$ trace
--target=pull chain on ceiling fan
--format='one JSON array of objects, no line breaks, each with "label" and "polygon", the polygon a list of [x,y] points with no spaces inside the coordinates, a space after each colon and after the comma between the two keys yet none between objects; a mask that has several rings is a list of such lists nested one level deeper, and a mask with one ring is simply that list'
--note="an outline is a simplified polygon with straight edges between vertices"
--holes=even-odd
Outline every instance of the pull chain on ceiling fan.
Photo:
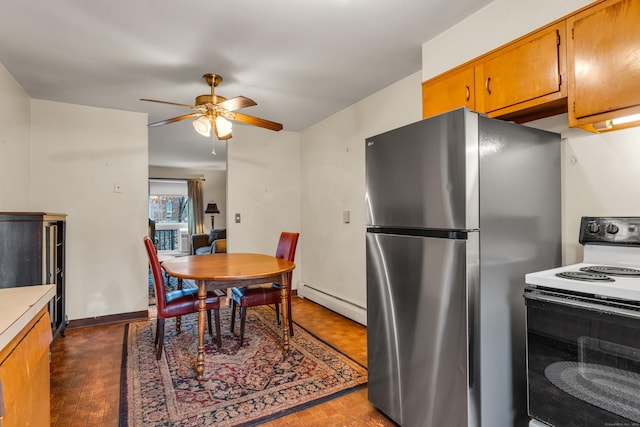
[{"label": "pull chain on ceiling fan", "polygon": [[252,99],[243,96],[239,96],[228,99],[215,94],[215,89],[222,80],[221,76],[209,73],[202,76],[211,88],[211,94],[200,95],[195,98],[195,105],[190,105],[150,99],[141,99],[141,101],[153,102],[179,106],[189,108],[197,111],[192,113],[148,124],[148,127],[155,127],[173,123],[187,119],[194,118],[193,125],[195,130],[203,136],[212,137],[213,149],[211,154],[215,154],[215,139],[222,140],[229,140],[232,136],[232,125],[231,121],[235,121],[261,127],[278,132],[283,128],[282,124],[256,117],[236,112],[236,110],[257,105]]}]

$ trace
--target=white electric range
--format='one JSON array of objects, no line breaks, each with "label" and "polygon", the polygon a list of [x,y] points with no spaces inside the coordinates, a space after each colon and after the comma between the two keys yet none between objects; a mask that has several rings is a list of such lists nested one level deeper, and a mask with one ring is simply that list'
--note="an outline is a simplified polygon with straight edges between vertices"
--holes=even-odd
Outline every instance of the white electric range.
[{"label": "white electric range", "polygon": [[557,427],[574,427],[589,425],[638,425],[640,421],[640,217],[584,217],[581,221],[579,241],[584,245],[584,257],[582,263],[526,274],[525,300],[527,307],[527,363],[529,415],[533,418],[530,426],[547,425]]},{"label": "white electric range", "polygon": [[583,262],[548,270],[526,274],[525,279],[526,284],[543,287],[598,295],[635,301],[640,301],[640,246],[624,245],[614,246],[599,244],[585,243],[584,252]]}]

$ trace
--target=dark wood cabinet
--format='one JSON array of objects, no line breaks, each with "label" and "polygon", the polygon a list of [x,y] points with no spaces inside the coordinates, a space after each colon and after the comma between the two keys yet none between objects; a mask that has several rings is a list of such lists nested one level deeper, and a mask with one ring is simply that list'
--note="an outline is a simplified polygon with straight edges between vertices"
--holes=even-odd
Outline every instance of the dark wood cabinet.
[{"label": "dark wood cabinet", "polygon": [[54,337],[58,334],[64,335],[66,324],[65,295],[65,249],[66,215],[62,214],[10,212],[0,213],[0,288],[5,288],[46,284],[56,284],[56,295],[49,305],[50,318]]}]

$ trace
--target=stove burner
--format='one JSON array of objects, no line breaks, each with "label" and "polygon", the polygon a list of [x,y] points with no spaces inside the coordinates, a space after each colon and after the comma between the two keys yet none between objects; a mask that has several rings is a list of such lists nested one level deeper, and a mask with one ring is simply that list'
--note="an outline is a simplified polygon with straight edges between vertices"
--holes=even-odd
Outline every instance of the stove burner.
[{"label": "stove burner", "polygon": [[596,273],[584,271],[567,271],[565,272],[561,272],[556,274],[556,276],[563,278],[574,280],[586,281],[597,282],[614,282],[615,280],[603,274]]},{"label": "stove burner", "polygon": [[640,269],[623,267],[617,266],[591,266],[589,267],[584,267],[580,269],[581,271],[600,274],[615,276],[634,277],[640,277]]}]

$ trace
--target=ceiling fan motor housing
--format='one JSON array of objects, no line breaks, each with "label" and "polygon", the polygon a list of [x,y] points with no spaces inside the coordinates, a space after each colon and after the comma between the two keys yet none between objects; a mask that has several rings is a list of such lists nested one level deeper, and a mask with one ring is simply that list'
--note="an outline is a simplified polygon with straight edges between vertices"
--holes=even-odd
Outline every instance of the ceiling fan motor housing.
[{"label": "ceiling fan motor housing", "polygon": [[195,105],[200,106],[198,105],[211,104],[216,104],[226,100],[227,98],[217,95],[212,96],[211,94],[202,94],[204,95],[200,95],[195,98]]}]

